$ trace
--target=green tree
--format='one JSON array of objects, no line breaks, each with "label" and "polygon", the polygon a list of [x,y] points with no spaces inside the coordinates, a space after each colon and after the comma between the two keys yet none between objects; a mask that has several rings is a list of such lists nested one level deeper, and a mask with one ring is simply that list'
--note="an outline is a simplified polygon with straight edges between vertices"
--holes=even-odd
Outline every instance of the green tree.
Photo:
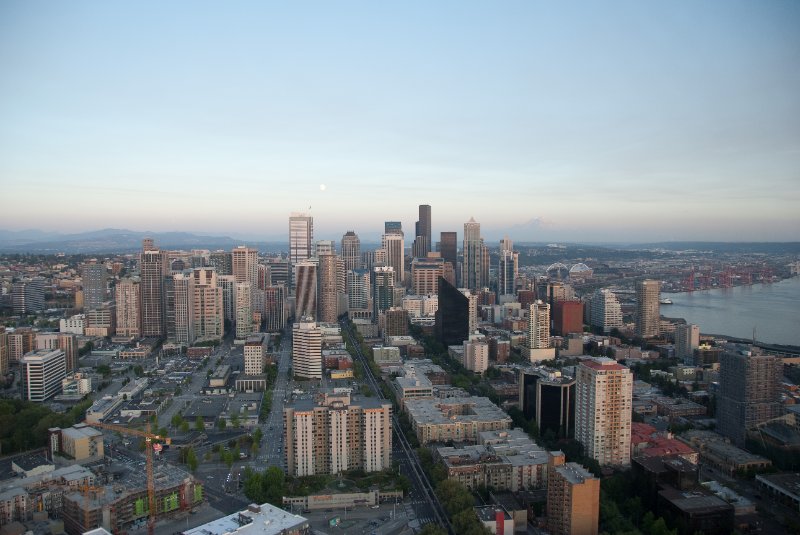
[{"label": "green tree", "polygon": [[203,419],[199,414],[196,418],[195,423],[195,429],[199,431],[204,431],[205,429],[205,424]]},{"label": "green tree", "polygon": [[184,421],[181,422],[180,426],[180,430],[182,433],[186,433],[190,430],[190,426],[188,422],[184,420]]},{"label": "green tree", "polygon": [[189,447],[189,453],[188,451],[186,463],[193,474],[196,470],[199,463],[196,455],[193,449]]},{"label": "green tree", "polygon": [[220,417],[217,422],[217,427],[221,430],[225,430],[227,425],[227,422],[225,418]]}]

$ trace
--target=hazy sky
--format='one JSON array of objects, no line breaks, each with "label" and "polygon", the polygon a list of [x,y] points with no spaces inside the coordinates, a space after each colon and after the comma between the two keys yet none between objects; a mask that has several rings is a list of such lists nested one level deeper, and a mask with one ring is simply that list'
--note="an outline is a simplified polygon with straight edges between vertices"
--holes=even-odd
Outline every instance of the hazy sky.
[{"label": "hazy sky", "polygon": [[402,220],[407,236],[412,234],[418,204],[432,204],[433,230],[462,230],[473,215],[489,240],[508,232],[517,241],[800,240],[800,1],[524,2],[106,2],[2,1],[0,12],[0,229],[88,230],[113,226],[142,230],[182,230],[265,239],[287,236],[289,212],[312,209],[318,238],[337,238],[349,228],[364,236],[379,234],[385,220]]}]

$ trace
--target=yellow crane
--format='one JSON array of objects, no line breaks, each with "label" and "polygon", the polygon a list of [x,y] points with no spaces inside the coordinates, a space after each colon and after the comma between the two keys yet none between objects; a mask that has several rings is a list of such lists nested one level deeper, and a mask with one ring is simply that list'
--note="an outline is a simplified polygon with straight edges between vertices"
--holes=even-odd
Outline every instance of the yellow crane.
[{"label": "yellow crane", "polygon": [[153,466],[153,451],[154,441],[163,441],[167,444],[171,444],[171,439],[151,432],[150,423],[147,422],[145,431],[138,430],[116,425],[104,423],[97,423],[83,422],[87,425],[118,432],[122,434],[140,437],[145,439],[148,505],[149,510],[148,529],[148,535],[153,535],[156,516],[155,493]]}]

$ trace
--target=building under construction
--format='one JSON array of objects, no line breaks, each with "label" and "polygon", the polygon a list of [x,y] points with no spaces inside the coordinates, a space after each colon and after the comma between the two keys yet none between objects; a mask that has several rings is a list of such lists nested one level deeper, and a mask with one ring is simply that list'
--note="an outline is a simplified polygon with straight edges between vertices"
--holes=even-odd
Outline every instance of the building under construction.
[{"label": "building under construction", "polygon": [[[146,524],[149,514],[147,476],[145,472],[132,470],[124,474],[124,481],[118,480],[108,484],[72,492],[64,496],[63,517],[65,530],[71,535],[78,535],[97,527],[101,527],[113,533],[119,533],[131,528]],[[204,496],[202,484],[185,471],[166,463],[160,463],[154,477],[155,502],[156,506],[156,521],[178,512],[188,510],[203,501]]]}]

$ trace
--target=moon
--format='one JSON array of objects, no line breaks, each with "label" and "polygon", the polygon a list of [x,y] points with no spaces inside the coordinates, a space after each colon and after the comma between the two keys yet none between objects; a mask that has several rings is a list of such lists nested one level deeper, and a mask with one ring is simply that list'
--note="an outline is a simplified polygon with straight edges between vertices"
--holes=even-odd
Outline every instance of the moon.
[{"label": "moon", "polygon": [[326,186],[325,184],[321,184],[320,183],[319,188],[321,191],[325,191],[326,190]]}]

